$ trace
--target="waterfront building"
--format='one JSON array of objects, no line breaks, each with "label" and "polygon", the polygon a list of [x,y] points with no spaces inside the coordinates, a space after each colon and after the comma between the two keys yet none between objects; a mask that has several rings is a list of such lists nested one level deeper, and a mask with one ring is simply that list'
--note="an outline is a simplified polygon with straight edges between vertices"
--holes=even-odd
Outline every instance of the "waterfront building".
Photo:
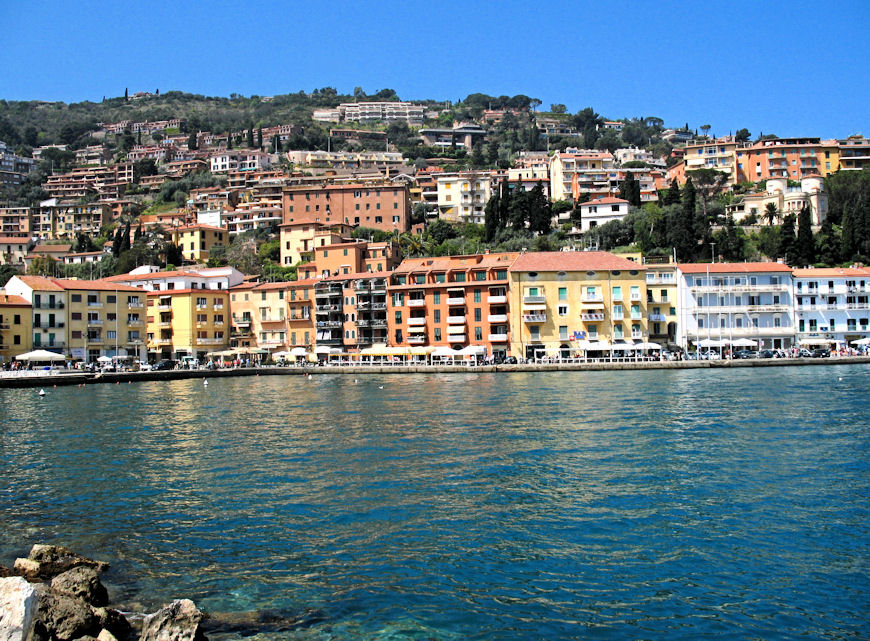
[{"label": "waterfront building", "polygon": [[386,231],[402,233],[409,229],[410,195],[408,185],[383,180],[351,183],[287,186],[283,190],[283,223],[310,222],[329,224],[339,223],[356,226],[370,227]]},{"label": "waterfront building", "polygon": [[127,274],[110,277],[104,280],[140,287],[147,291],[147,348],[153,358],[168,358],[179,359],[184,356],[191,356],[202,360],[208,352],[219,351],[228,347],[230,330],[229,319],[230,308],[228,290],[244,281],[244,274],[231,267],[210,268],[194,266],[186,267],[182,270],[162,271],[152,266],[143,266]]},{"label": "waterfront building", "polygon": [[388,339],[387,306],[387,272],[363,272],[327,277],[316,281],[314,289],[316,302],[316,352],[323,354],[342,351],[352,353],[377,344],[386,345]]},{"label": "waterfront building", "polygon": [[31,303],[21,296],[0,292],[0,363],[7,363],[12,361],[17,355],[31,351],[32,321]]},{"label": "waterfront building", "polygon": [[32,349],[44,349],[67,355],[74,359],[93,362],[101,356],[128,355],[144,358],[144,310],[145,292],[141,289],[106,279],[96,280],[78,280],[50,278],[41,276],[13,276],[6,286],[6,292],[23,298],[30,304],[32,311]]},{"label": "waterfront building", "polygon": [[483,224],[485,215],[484,209],[492,194],[492,175],[488,172],[480,172],[472,171],[453,174],[440,175],[436,178],[437,188],[437,202],[440,219],[450,222],[455,222]]},{"label": "waterfront building", "polygon": [[806,347],[819,346],[852,346],[852,341],[870,337],[870,269],[862,267],[845,268],[827,268],[797,269],[793,270],[794,286],[794,301],[796,321],[796,336],[798,344]]},{"label": "waterfront building", "polygon": [[290,266],[295,265],[304,259],[313,257],[314,248],[343,242],[349,239],[352,230],[352,226],[339,223],[328,224],[305,222],[281,224],[279,233],[280,243],[280,261],[282,265]]},{"label": "waterfront building", "polygon": [[789,348],[793,345],[795,330],[792,294],[792,268],[779,263],[707,263],[703,264],[678,264],[678,308],[680,315],[678,326],[677,342],[682,347],[697,346],[701,340],[732,341],[737,339],[752,340],[761,348]]},{"label": "waterfront building", "polygon": [[643,260],[646,271],[646,294],[649,338],[651,342],[660,343],[663,347],[676,345],[679,316],[677,308],[678,301],[677,286],[677,264],[673,262],[670,256],[646,256]]},{"label": "waterfront building", "polygon": [[550,357],[573,357],[583,353],[608,351],[648,339],[648,318],[645,275],[646,267],[610,252],[534,252],[521,254],[510,267],[509,303],[511,336],[510,353],[523,358]]},{"label": "waterfront building", "polygon": [[232,315],[231,347],[239,349],[262,349],[271,352],[291,350],[300,347],[308,350],[313,347],[314,339],[314,279],[272,283],[246,283],[233,287],[230,291],[230,304]]},{"label": "waterfront building", "polygon": [[510,304],[508,300],[509,269],[520,254],[514,253],[472,255],[405,259],[390,275],[387,313],[389,341],[392,346],[433,346],[457,350],[472,346],[479,348],[481,353],[497,356],[507,356],[510,343]]},{"label": "waterfront building", "polygon": [[[809,208],[813,225],[820,226],[828,214],[828,196],[824,189],[824,179],[820,176],[808,176],[800,180],[800,186],[788,187],[789,178],[772,178],[767,180],[764,191],[737,196],[730,204],[726,205],[726,213],[731,213],[736,223],[753,214],[760,224],[779,224],[785,216],[791,214],[796,217],[805,206]],[[764,214],[771,203],[777,210],[777,220],[769,221]]]}]

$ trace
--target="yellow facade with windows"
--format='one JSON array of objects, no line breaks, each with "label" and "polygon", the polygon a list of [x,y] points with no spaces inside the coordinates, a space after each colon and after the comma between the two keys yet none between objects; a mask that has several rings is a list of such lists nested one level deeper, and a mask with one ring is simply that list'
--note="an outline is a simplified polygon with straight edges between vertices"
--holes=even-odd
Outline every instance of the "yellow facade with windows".
[{"label": "yellow facade with windows", "polygon": [[31,304],[21,296],[9,295],[0,292],[0,363],[6,363],[12,361],[16,355],[25,353],[31,350],[32,321]]},{"label": "yellow facade with windows", "polygon": [[522,254],[510,268],[511,354],[523,358],[558,357],[573,357],[604,350],[613,345],[620,346],[649,340],[645,268],[637,263],[606,252],[548,252]]},{"label": "yellow facade with windows", "polygon": [[207,353],[226,349],[229,344],[230,325],[229,320],[229,294],[227,290],[209,289],[185,289],[181,290],[167,290],[148,292],[147,303],[147,317],[148,349],[159,358],[179,359],[185,356],[191,356],[203,361]]}]

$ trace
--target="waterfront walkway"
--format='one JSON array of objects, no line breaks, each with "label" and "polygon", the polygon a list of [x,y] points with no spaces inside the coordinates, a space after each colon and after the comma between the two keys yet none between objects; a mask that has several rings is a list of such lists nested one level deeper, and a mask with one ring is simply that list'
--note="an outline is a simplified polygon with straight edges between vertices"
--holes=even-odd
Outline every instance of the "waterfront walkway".
[{"label": "waterfront walkway", "polygon": [[213,378],[268,375],[314,376],[330,374],[472,373],[493,372],[501,373],[524,372],[687,369],[707,369],[763,367],[844,365],[870,364],[870,356],[847,356],[826,358],[788,358],[731,360],[641,361],[580,360],[491,365],[451,365],[416,363],[392,363],[294,366],[273,366],[206,369],[187,369],[139,372],[84,372],[64,369],[0,372],[0,389],[107,383],[117,384],[138,381],[157,381],[198,378]]}]

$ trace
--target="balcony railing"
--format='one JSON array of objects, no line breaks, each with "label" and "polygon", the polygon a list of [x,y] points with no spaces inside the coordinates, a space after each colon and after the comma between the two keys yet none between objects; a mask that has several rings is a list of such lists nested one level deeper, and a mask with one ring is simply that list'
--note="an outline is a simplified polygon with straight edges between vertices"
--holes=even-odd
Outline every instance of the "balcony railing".
[{"label": "balcony railing", "polygon": [[421,307],[425,306],[425,299],[409,299],[406,304],[410,307]]},{"label": "balcony railing", "polygon": [[606,315],[602,312],[596,312],[592,313],[581,313],[581,320],[587,322],[599,321],[603,321]]},{"label": "balcony railing", "polygon": [[464,305],[465,301],[464,297],[448,297],[446,300],[447,305],[451,306],[460,305]]},{"label": "balcony railing", "polygon": [[447,317],[447,323],[455,325],[463,325],[466,323],[466,319],[464,315],[451,315]]},{"label": "balcony railing", "polygon": [[488,323],[503,323],[508,322],[508,315],[504,314],[491,314],[487,316]]},{"label": "balcony railing", "polygon": [[407,319],[407,326],[424,326],[426,323],[426,317],[412,317]]},{"label": "balcony railing", "polygon": [[465,334],[452,334],[447,336],[447,341],[451,343],[458,343],[465,342],[466,338]]},{"label": "balcony railing", "polygon": [[651,313],[649,316],[650,321],[657,322],[664,322],[667,320],[665,315],[661,314]]},{"label": "balcony railing", "polygon": [[488,303],[493,304],[503,304],[507,303],[507,295],[488,295],[487,299]]},{"label": "balcony railing", "polygon": [[416,336],[408,336],[406,341],[410,344],[415,345],[423,344],[427,341],[425,335],[420,335]]},{"label": "balcony railing", "polygon": [[495,343],[498,342],[507,342],[508,338],[508,333],[498,333],[496,334],[489,334],[488,337],[489,342]]},{"label": "balcony railing", "polygon": [[530,304],[537,304],[546,303],[546,296],[523,296],[523,303]]},{"label": "balcony railing", "polygon": [[547,314],[523,314],[523,321],[526,323],[531,323],[535,324],[540,323],[545,323],[547,320]]}]

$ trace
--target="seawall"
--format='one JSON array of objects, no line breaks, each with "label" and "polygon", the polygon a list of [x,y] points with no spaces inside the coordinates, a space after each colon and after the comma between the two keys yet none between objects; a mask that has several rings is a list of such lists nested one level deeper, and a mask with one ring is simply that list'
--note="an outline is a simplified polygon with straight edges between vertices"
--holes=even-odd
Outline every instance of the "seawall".
[{"label": "seawall", "polygon": [[370,374],[520,372],[641,370],[716,369],[801,366],[852,365],[870,363],[870,356],[812,359],[805,358],[693,361],[640,361],[512,364],[467,366],[463,365],[330,365],[325,366],[237,368],[212,370],[175,370],[144,372],[93,373],[56,370],[40,375],[31,371],[22,376],[6,372],[0,375],[0,389],[21,388],[40,388],[58,386],[131,383],[135,382],[254,376],[299,376],[333,374],[348,374],[359,375]]}]

